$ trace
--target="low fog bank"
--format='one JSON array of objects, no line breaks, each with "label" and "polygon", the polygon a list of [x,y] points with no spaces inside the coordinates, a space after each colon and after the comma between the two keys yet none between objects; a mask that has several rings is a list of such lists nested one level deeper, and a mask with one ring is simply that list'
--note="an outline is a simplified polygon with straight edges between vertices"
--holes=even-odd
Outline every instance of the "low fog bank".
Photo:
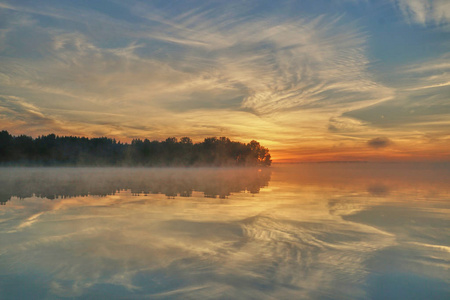
[{"label": "low fog bank", "polygon": [[[46,186],[54,181],[62,184],[58,191],[65,192],[66,187],[81,187],[90,193],[101,187],[126,188],[137,193],[144,193],[148,187],[156,189],[167,188],[166,193],[191,189],[201,191],[212,198],[205,198],[199,193],[193,193],[192,197],[172,200],[160,195],[134,196],[128,192],[102,197],[91,196],[68,199],[27,198],[1,207],[0,254],[0,277],[7,279],[0,282],[0,295],[18,299],[24,289],[29,292],[29,298],[38,294],[49,297],[94,298],[101,293],[106,297],[167,299],[238,298],[280,299],[370,299],[413,298],[415,293],[437,299],[448,293],[449,214],[448,194],[441,196],[418,187],[420,182],[432,186],[434,179],[442,184],[448,171],[428,169],[372,167],[368,164],[307,165],[302,164],[285,168],[257,169],[151,169],[79,168],[7,169],[0,177],[15,182],[16,191],[26,185],[30,191],[44,185],[50,192],[59,186]],[[255,192],[270,180],[270,187],[258,194],[240,193],[223,200],[212,196],[245,189]],[[392,192],[392,183],[410,185],[402,194]],[[389,287],[383,295],[379,286]],[[31,175],[24,178],[25,170]]]},{"label": "low fog bank", "polygon": [[276,164],[273,166],[274,172],[273,181],[277,181],[286,182],[298,185],[309,185],[332,186],[346,188],[359,188],[364,187],[376,194],[386,194],[388,191],[388,187],[394,187],[421,188],[419,187],[433,188],[442,192],[449,192],[450,188],[448,184],[450,181],[450,162],[444,162],[438,163],[434,162],[398,163],[367,163],[349,162],[347,163],[332,162],[328,163],[310,163],[288,164]]},{"label": "low fog bank", "polygon": [[93,195],[104,196],[114,194],[121,190],[129,190],[135,194],[164,194],[169,197],[179,196],[184,197],[190,197],[193,191],[203,192],[206,197],[219,197],[224,198],[233,193],[244,191],[256,193],[270,182],[271,170],[266,168],[159,168],[80,168],[60,167],[44,168],[2,167],[0,171],[0,184],[2,188],[0,192],[0,203],[4,204],[12,197],[24,198],[33,196],[44,197],[49,199]]}]

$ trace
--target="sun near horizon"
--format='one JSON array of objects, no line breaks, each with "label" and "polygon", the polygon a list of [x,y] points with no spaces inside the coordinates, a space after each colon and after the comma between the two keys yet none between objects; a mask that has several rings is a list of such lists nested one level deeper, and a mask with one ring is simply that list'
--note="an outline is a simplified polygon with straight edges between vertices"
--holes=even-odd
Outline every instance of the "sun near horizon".
[{"label": "sun near horizon", "polygon": [[274,162],[371,161],[450,161],[450,47],[450,7],[443,1],[415,1],[399,0],[373,1],[288,1],[232,1],[222,2],[188,1],[177,3],[134,1],[123,3],[112,1],[46,1],[33,2],[0,0],[0,130],[33,136],[50,134],[95,137],[106,136],[124,142],[137,138],[156,140],[187,136],[198,142],[207,137],[225,137],[244,143],[256,140],[269,149]]}]

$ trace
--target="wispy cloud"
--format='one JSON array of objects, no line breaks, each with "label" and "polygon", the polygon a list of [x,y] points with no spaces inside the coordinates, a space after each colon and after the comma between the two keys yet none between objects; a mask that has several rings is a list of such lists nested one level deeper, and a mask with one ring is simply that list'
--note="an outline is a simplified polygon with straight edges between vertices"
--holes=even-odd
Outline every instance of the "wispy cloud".
[{"label": "wispy cloud", "polygon": [[426,132],[435,135],[444,136],[448,134],[447,128],[450,124],[450,107],[448,104],[448,95],[450,84],[450,66],[448,63],[449,55],[445,54],[440,57],[430,59],[426,59],[419,63],[413,63],[398,69],[394,73],[398,79],[396,86],[396,94],[395,98],[389,101],[357,110],[344,113],[344,116],[355,118],[364,122],[368,125],[391,130],[396,132],[396,139],[400,136],[408,136],[412,129],[423,134]]},{"label": "wispy cloud", "polygon": [[19,123],[23,125],[35,126],[39,126],[40,128],[50,126],[55,126],[56,124],[55,120],[43,114],[40,109],[33,105],[27,102],[23,99],[15,96],[5,95],[0,95],[0,118],[5,122],[10,122]]},{"label": "wispy cloud", "polygon": [[426,89],[438,88],[445,87],[450,85],[450,53],[446,53],[440,57],[436,58],[429,59],[419,63],[412,64],[402,69],[403,77],[405,78],[409,86],[405,88],[408,91],[416,91]]},{"label": "wispy cloud", "polygon": [[[4,38],[6,43],[22,30],[41,36],[38,49],[33,49],[41,57],[9,57],[3,61],[4,71],[3,84],[13,89],[24,89],[44,95],[58,95],[64,97],[67,106],[79,111],[79,100],[88,105],[98,105],[110,113],[118,113],[107,106],[121,104],[121,114],[137,110],[154,117],[164,114],[168,116],[179,111],[195,110],[200,119],[199,110],[222,109],[226,115],[226,110],[245,111],[270,118],[270,114],[287,111],[311,110],[344,111],[383,101],[391,97],[391,90],[376,82],[367,69],[369,61],[365,54],[366,36],[352,25],[345,25],[340,16],[290,19],[270,18],[242,18],[235,10],[221,14],[221,8],[209,9],[200,8],[176,15],[171,15],[140,4],[131,9],[132,14],[149,22],[132,31],[132,24],[120,21],[112,26],[113,20],[105,16],[93,19],[94,24],[120,27],[121,39],[127,43],[119,47],[103,47],[94,39],[97,32],[43,27],[38,24],[11,25]],[[9,50],[28,51],[19,45],[11,44]],[[98,14],[87,10],[86,14],[97,17]],[[18,11],[27,12],[31,9],[13,8]],[[36,7],[32,13],[40,15],[40,10]],[[66,10],[68,16],[72,19],[70,10]],[[65,16],[66,11],[57,11]]]},{"label": "wispy cloud", "polygon": [[[448,64],[445,56],[423,64],[412,64],[398,72],[401,83],[397,86],[384,81],[382,75],[375,73],[370,28],[361,20],[352,20],[350,14],[316,10],[300,9],[288,1],[283,3],[287,7],[295,7],[297,14],[254,8],[261,4],[238,2],[202,3],[193,5],[179,4],[180,8],[139,1],[110,1],[108,11],[83,3],[68,2],[55,5],[44,0],[41,4],[2,1],[0,10],[7,11],[0,34],[0,84],[3,94],[19,98],[28,105],[27,114],[39,112],[42,118],[28,124],[19,122],[19,116],[25,114],[25,108],[11,107],[12,98],[3,104],[4,118],[8,120],[8,128],[32,134],[40,130],[89,135],[110,135],[123,140],[139,137],[159,138],[188,135],[198,139],[213,135],[224,135],[243,140],[255,138],[264,141],[276,151],[284,146],[294,149],[307,149],[311,143],[322,149],[342,145],[364,148],[368,137],[397,135],[383,132],[379,124],[387,124],[389,113],[378,111],[377,107],[390,107],[384,104],[404,102],[407,95],[436,94],[435,90],[448,88]],[[397,4],[415,22],[427,22],[428,14],[441,23],[448,18],[446,13],[420,13],[429,7],[399,0]],[[383,121],[376,123],[371,116],[361,117],[360,110],[370,111],[375,109]],[[438,7],[447,7],[439,1],[434,1],[431,11]],[[344,6],[362,7],[358,2],[348,1]]]},{"label": "wispy cloud", "polygon": [[424,25],[431,23],[437,25],[446,24],[450,22],[450,3],[446,0],[393,0],[398,6],[407,19],[412,22],[418,23]]}]

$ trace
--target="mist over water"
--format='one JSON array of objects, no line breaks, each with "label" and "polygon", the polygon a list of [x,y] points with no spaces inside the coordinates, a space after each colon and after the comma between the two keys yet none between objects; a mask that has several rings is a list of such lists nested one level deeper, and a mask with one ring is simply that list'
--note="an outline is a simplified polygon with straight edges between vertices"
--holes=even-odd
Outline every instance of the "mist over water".
[{"label": "mist over water", "polygon": [[67,297],[77,298],[246,299],[444,299],[449,296],[450,238],[450,169],[448,164],[299,164],[295,165],[276,165],[270,168],[131,169],[127,168],[0,168],[1,197],[0,216],[0,299],[56,298]]},{"label": "mist over water", "polygon": [[261,188],[267,186],[270,179],[271,172],[269,168],[178,168],[86,168],[54,167],[52,168],[6,168],[0,169],[0,184],[3,188],[0,194],[0,203],[4,204],[13,197],[24,198],[35,196],[50,199],[83,196],[102,196],[113,195],[124,190],[129,190],[133,195],[163,194],[169,197],[190,197],[194,191],[203,193],[205,197],[217,197],[224,198],[233,193],[244,191],[257,194]]}]

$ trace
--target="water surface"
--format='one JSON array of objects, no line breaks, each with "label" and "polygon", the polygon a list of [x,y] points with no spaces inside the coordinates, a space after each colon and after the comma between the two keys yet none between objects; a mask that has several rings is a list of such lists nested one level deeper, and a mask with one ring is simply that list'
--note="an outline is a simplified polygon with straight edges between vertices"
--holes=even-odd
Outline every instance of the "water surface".
[{"label": "water surface", "polygon": [[200,299],[449,299],[450,234],[450,169],[448,164],[348,164],[313,164],[279,165],[266,169],[203,169],[51,168],[0,168],[0,283],[0,299],[107,298]]}]

